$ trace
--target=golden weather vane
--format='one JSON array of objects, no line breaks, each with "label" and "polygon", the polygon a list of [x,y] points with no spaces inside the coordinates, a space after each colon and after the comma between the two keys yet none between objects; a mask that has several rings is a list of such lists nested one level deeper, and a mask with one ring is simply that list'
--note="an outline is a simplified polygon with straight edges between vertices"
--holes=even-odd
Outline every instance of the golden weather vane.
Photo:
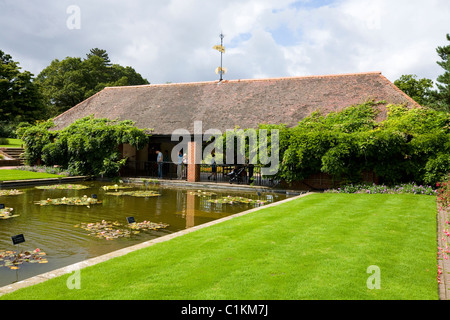
[{"label": "golden weather vane", "polygon": [[224,35],[221,33],[220,35],[221,43],[222,44],[213,46],[213,49],[218,50],[221,54],[221,63],[219,68],[218,66],[215,70],[215,74],[220,74],[220,80],[218,81],[222,81],[223,79],[223,74],[225,74],[227,70],[225,69],[227,68],[223,68],[222,63],[223,59],[223,55],[225,52],[225,48],[223,45],[223,41]]}]

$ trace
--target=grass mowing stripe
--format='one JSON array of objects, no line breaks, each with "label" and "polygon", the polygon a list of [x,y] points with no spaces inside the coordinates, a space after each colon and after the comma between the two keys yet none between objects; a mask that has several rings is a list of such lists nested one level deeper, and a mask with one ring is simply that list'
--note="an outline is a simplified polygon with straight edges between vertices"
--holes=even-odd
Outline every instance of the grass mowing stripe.
[{"label": "grass mowing stripe", "polygon": [[39,172],[33,172],[29,171],[17,170],[2,169],[1,171],[0,169],[0,181],[24,180],[38,179],[53,178],[59,178],[62,177],[58,175]]},{"label": "grass mowing stripe", "polygon": [[[438,299],[436,276],[436,206],[434,197],[413,195],[316,194],[245,215],[121,257],[81,270],[81,290],[68,290],[66,286],[67,275],[13,293],[0,298],[77,299],[338,299]],[[377,265],[381,271],[381,290],[371,290],[367,288],[367,267]]]}]

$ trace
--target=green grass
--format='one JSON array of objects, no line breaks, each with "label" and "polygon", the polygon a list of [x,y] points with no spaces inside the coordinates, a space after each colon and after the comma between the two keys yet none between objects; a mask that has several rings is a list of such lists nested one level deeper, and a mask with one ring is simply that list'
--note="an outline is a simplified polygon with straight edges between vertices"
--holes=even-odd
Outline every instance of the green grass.
[{"label": "green grass", "polygon": [[58,176],[60,175],[37,172],[18,170],[0,169],[0,181],[21,180],[39,179],[50,178],[57,178],[61,176]]},{"label": "green grass", "polygon": [[[81,289],[68,290],[66,282],[70,275],[61,276],[31,287],[18,290],[0,299],[156,299],[160,300],[181,299],[205,300],[226,299],[266,299],[270,300],[333,299],[343,300],[378,299],[394,299],[413,300],[438,299],[436,248],[436,197],[409,195],[314,194],[230,220],[81,270],[80,275]],[[380,267],[381,288],[369,290],[367,286],[368,267],[373,265]]]},{"label": "green grass", "polygon": [[8,144],[0,144],[0,148],[21,148],[24,143],[23,141],[19,139],[15,139],[7,138],[8,142]]}]

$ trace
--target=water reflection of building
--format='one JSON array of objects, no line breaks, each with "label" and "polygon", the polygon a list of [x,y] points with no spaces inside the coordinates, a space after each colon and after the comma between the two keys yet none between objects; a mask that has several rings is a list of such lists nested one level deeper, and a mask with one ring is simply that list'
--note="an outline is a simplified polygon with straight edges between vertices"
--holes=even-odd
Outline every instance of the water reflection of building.
[{"label": "water reflection of building", "polygon": [[195,223],[196,203],[196,197],[193,193],[187,192],[186,199],[186,228],[194,227]]}]

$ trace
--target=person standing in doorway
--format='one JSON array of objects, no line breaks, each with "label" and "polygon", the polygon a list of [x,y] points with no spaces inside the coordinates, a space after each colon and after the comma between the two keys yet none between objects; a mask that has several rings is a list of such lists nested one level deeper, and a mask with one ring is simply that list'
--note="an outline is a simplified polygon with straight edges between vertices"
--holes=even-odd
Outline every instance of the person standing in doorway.
[{"label": "person standing in doorway", "polygon": [[217,180],[217,167],[215,158],[215,154],[213,151],[211,154],[212,158],[211,159],[211,175],[207,177],[209,181],[212,177],[214,179],[212,180]]},{"label": "person standing in doorway", "polygon": [[177,177],[180,181],[182,179],[183,167],[183,154],[181,150],[180,150],[178,154],[177,165]]},{"label": "person standing in doorway", "polygon": [[156,151],[157,157],[158,173],[158,177],[161,178],[163,177],[162,171],[163,169],[163,155],[161,151],[158,150]]}]

